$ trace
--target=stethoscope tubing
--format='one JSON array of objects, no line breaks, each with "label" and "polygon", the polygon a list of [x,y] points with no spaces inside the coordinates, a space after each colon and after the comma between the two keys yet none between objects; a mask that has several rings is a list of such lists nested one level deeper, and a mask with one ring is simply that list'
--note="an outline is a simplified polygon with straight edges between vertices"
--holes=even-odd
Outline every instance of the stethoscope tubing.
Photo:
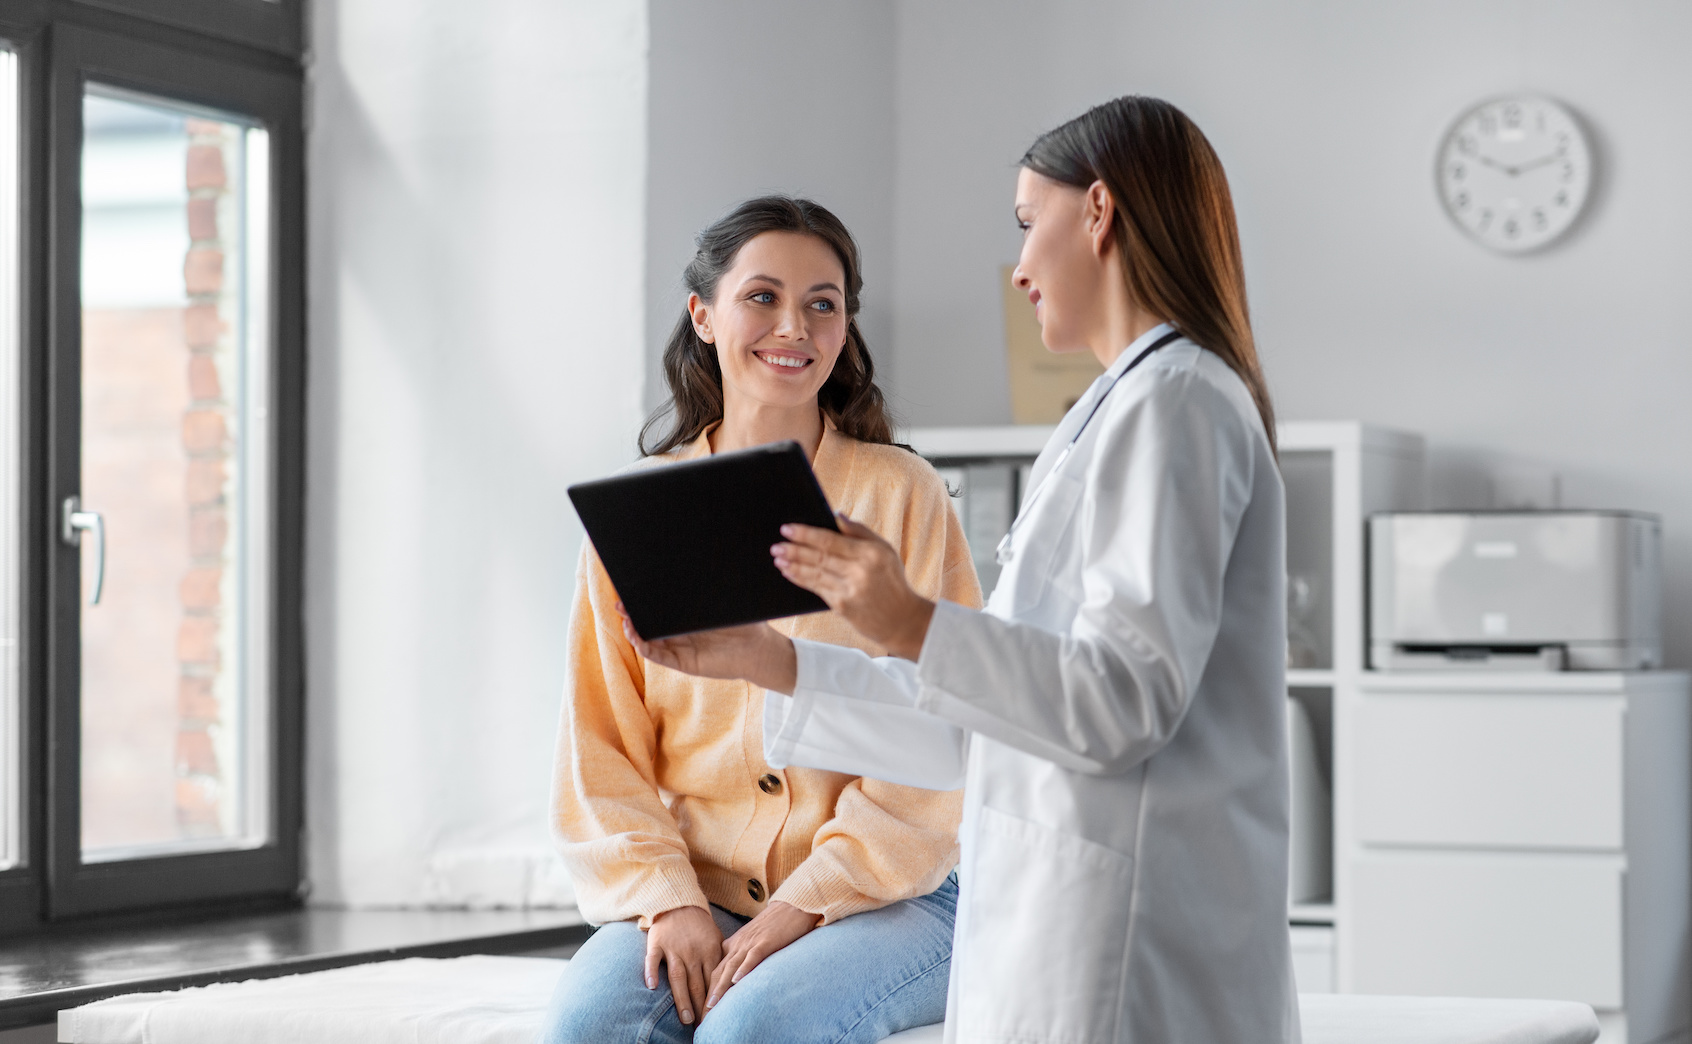
[{"label": "stethoscope tubing", "polygon": [[1000,541],[995,552],[995,561],[1001,565],[1008,564],[1014,556],[1010,547],[1011,541],[1023,519],[1029,515],[1033,506],[1059,471],[1092,420],[1118,383],[1151,355],[1182,336],[1180,330],[1171,330],[1144,349],[1110,382],[1096,400],[1085,418],[1035,489],[1025,501],[1004,537]]}]

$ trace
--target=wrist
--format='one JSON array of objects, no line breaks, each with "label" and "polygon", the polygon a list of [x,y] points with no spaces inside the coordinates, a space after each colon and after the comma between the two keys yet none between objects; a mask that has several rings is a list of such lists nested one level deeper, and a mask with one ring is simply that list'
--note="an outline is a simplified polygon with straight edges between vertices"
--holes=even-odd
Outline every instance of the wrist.
[{"label": "wrist", "polygon": [[935,603],[919,596],[913,596],[913,600],[903,620],[898,633],[886,646],[893,655],[915,662],[919,660],[924,643],[936,609]]},{"label": "wrist", "polygon": [[793,641],[772,628],[767,628],[767,636],[762,654],[758,658],[757,676],[746,679],[764,689],[791,696],[797,683],[797,654]]}]

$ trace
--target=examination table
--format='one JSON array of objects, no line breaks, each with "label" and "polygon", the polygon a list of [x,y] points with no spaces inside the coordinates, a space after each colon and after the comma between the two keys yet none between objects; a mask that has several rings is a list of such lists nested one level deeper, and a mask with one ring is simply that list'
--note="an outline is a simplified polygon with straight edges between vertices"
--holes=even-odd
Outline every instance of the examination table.
[{"label": "examination table", "polygon": [[[412,958],[284,977],[112,998],[59,1013],[58,1040],[75,1044],[535,1044],[545,1006],[565,960],[495,956],[470,956],[446,959]],[[1593,1011],[1583,1004],[1564,1002],[1324,995],[1304,995],[1301,1000],[1305,1044],[1592,1044],[1600,1032]],[[888,1040],[906,1044],[939,1044],[941,1026],[901,1032]]]}]

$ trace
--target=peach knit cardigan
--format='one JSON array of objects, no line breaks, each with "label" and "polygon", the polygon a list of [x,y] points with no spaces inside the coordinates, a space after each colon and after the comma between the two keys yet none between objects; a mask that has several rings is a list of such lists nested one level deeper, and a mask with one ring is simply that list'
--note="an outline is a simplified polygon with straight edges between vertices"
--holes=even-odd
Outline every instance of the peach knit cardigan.
[{"label": "peach knit cardigan", "polygon": [[[584,915],[593,924],[636,919],[642,928],[668,909],[713,903],[747,917],[777,899],[823,917],[823,923],[926,893],[938,887],[956,863],[961,792],[936,792],[814,769],[773,770],[763,759],[762,691],[742,682],[698,679],[640,660],[621,634],[614,590],[591,546],[583,545],[568,639],[566,696],[554,775],[553,824]],[[828,427],[812,465],[831,505],[887,538],[902,555],[911,584],[924,595],[978,608],[981,593],[964,536],[941,479],[928,463],[903,448],[858,442]],[[782,633],[882,653],[831,611],[775,621]],[[708,455],[708,434],[656,463]]]}]

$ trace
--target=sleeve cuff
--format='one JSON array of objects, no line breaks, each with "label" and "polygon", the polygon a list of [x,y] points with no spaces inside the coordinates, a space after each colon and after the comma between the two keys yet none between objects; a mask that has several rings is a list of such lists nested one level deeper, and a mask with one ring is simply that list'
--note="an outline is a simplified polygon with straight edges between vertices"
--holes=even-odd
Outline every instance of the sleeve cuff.
[{"label": "sleeve cuff", "polygon": [[818,926],[829,924],[851,915],[884,905],[857,891],[842,878],[826,873],[809,862],[803,865],[781,885],[771,897],[771,901],[781,901],[822,918]]},{"label": "sleeve cuff", "polygon": [[637,918],[639,928],[644,931],[650,929],[653,919],[668,911],[689,906],[698,907],[709,912],[710,904],[700,887],[691,866],[686,866],[685,871],[665,865],[661,865],[632,892],[629,904]]}]

